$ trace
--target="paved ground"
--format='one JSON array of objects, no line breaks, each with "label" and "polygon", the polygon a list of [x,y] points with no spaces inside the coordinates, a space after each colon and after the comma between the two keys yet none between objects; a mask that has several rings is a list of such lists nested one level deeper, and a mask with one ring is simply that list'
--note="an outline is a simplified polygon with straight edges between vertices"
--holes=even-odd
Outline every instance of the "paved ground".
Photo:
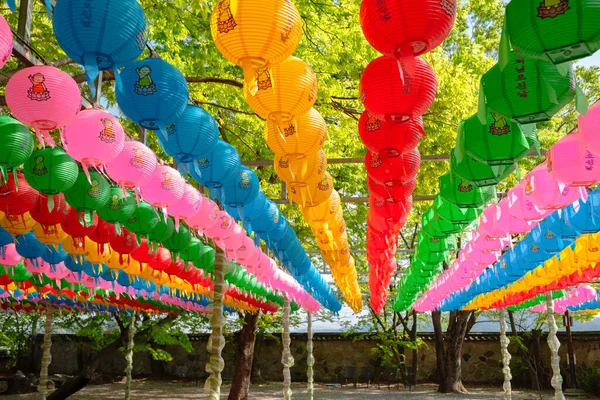
[{"label": "paved ground", "polygon": [[[420,385],[411,392],[403,388],[390,390],[386,387],[379,388],[362,386],[356,389],[351,386],[337,387],[325,387],[317,384],[314,397],[317,400],[350,400],[367,399],[371,400],[390,399],[435,400],[453,400],[464,399],[475,400],[504,399],[501,387],[487,388],[469,388],[471,394],[465,395],[443,395],[436,393],[436,385]],[[203,392],[202,386],[196,386],[190,383],[186,383],[151,381],[136,381],[133,385],[133,399],[206,399],[207,397]],[[123,398],[124,383],[116,383],[111,385],[90,386],[71,398],[74,400],[119,399]],[[281,384],[267,384],[253,387],[249,398],[253,400],[278,400],[282,398],[281,389]],[[512,399],[517,400],[550,400],[554,398],[551,392],[544,392],[541,397],[537,392],[514,390]],[[304,385],[293,384],[294,399],[306,399],[306,390]],[[31,400],[40,398],[34,394],[29,395],[7,396],[0,396],[0,400]],[[227,384],[223,389],[222,399],[226,399],[229,388]],[[587,397],[591,399],[595,397]]]}]

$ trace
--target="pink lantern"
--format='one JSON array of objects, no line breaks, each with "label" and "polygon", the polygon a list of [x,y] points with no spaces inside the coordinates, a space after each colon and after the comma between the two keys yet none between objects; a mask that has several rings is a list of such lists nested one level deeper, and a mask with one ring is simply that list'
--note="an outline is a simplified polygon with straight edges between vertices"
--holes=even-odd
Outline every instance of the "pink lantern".
[{"label": "pink lantern", "polygon": [[547,155],[547,165],[548,171],[552,173],[556,180],[570,186],[589,186],[594,184],[600,180],[600,159],[587,149],[581,140],[579,133],[572,133],[565,136],[552,146]]},{"label": "pink lantern", "polygon": [[62,128],[73,120],[81,108],[81,96],[78,85],[69,75],[54,67],[48,66],[34,66],[19,70],[10,78],[6,87],[6,102],[13,115],[22,122],[33,127],[41,144],[45,145],[44,139],[50,147],[55,145],[54,141],[50,135],[49,130]]},{"label": "pink lantern", "polygon": [[219,208],[217,204],[211,200],[201,195],[201,202],[199,210],[195,215],[190,218],[186,218],[186,222],[190,228],[194,229],[198,231],[202,231],[214,225],[218,222]]},{"label": "pink lantern", "polygon": [[167,208],[175,205],[183,198],[186,182],[178,171],[168,166],[158,166],[155,170],[152,178],[145,184],[140,187],[143,198],[149,203],[156,207],[162,209],[166,215]]},{"label": "pink lantern", "polygon": [[124,188],[136,188],[145,184],[152,178],[157,167],[157,159],[154,153],[146,146],[142,143],[135,141],[125,141],[122,151],[114,160],[106,165],[106,171],[111,178],[120,186]]},{"label": "pink lantern", "polygon": [[88,109],[81,112],[68,124],[64,127],[61,137],[64,148],[73,158],[81,163],[86,173],[88,166],[97,167],[110,163],[120,154],[124,146],[124,131],[119,121],[110,114],[100,109]]},{"label": "pink lantern", "polygon": [[578,128],[584,142],[589,151],[600,157],[600,102],[597,102],[589,108],[585,116],[579,115]]},{"label": "pink lantern", "polygon": [[258,250],[253,241],[249,236],[245,236],[243,240],[242,245],[238,248],[234,250],[228,250],[227,254],[230,259],[235,259],[239,263],[244,266],[246,266],[247,261],[255,259],[257,254]]},{"label": "pink lantern", "polygon": [[494,252],[485,251],[481,251],[481,249],[475,247],[475,242],[469,242],[465,248],[465,250],[469,253],[466,260],[460,264],[462,269],[462,264],[466,264],[470,261],[478,264],[489,265],[496,263],[501,256],[501,252],[498,251]]},{"label": "pink lantern", "polygon": [[229,236],[222,238],[215,238],[215,243],[221,248],[225,250],[236,250],[240,248],[244,242],[246,235],[242,227],[237,224],[238,223],[233,222],[232,227],[229,232]]},{"label": "pink lantern", "polygon": [[65,278],[70,272],[64,265],[64,263],[60,263],[53,266],[50,266],[49,271],[45,274],[50,278],[56,280],[60,280]]},{"label": "pink lantern", "polygon": [[556,180],[552,174],[548,172],[547,164],[543,163],[530,172],[524,179],[523,182],[526,194],[530,190],[533,202],[539,209],[548,210],[557,210],[565,207],[581,198],[585,202],[587,198],[587,192],[585,188],[577,187],[570,187]]},{"label": "pink lantern", "polygon": [[38,259],[26,259],[24,263],[24,265],[27,271],[34,274],[47,274],[50,269],[50,265],[40,258],[36,258]]},{"label": "pink lantern", "polygon": [[550,214],[553,210],[544,210],[537,207],[533,200],[533,190],[526,180],[521,182],[511,189],[508,194],[508,201],[509,213],[513,216],[520,219],[528,221],[540,221]]},{"label": "pink lantern", "polygon": [[479,226],[478,230],[481,235],[486,235],[493,238],[498,238],[505,237],[508,232],[500,227],[498,223],[500,216],[500,210],[497,204],[492,203],[485,209],[480,218]]},{"label": "pink lantern", "polygon": [[535,221],[526,221],[522,219],[517,218],[511,215],[509,211],[509,203],[507,198],[506,198],[499,202],[498,206],[499,210],[499,216],[497,222],[497,227],[502,230],[506,233],[515,234],[521,234],[529,232],[532,228],[539,223]]},{"label": "pink lantern", "polygon": [[193,217],[198,214],[202,205],[202,196],[198,190],[188,183],[185,183],[183,196],[180,201],[168,209],[169,214],[175,218],[175,227],[178,232],[179,230],[179,224],[181,219],[187,219]]},{"label": "pink lantern", "polygon": [[208,237],[217,240],[223,239],[229,237],[233,232],[233,226],[235,223],[230,215],[223,211],[219,211],[217,218],[217,223],[208,228],[204,229],[204,234]]},{"label": "pink lantern", "polygon": [[0,69],[4,66],[8,60],[12,52],[13,48],[13,36],[10,27],[4,17],[0,14]]},{"label": "pink lantern", "polygon": [[4,246],[3,254],[0,257],[0,264],[7,266],[15,266],[23,262],[23,257],[17,252],[14,242]]},{"label": "pink lantern", "polygon": [[505,235],[504,237],[493,237],[486,235],[475,234],[472,240],[475,244],[474,243],[474,247],[484,251],[490,252],[501,251],[510,244],[511,239],[509,235]]}]

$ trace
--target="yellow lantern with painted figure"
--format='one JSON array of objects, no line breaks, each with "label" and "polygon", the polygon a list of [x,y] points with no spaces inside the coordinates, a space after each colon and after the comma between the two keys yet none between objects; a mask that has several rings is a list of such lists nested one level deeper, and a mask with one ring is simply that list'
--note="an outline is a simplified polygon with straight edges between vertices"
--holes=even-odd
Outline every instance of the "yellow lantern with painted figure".
[{"label": "yellow lantern with painted figure", "polygon": [[130,256],[121,254],[113,250],[109,259],[105,264],[111,269],[112,269],[116,271],[123,270],[129,263]]},{"label": "yellow lantern with painted figure", "polygon": [[84,245],[85,247],[84,251],[84,255],[88,261],[89,261],[93,264],[102,264],[108,261],[111,257],[112,251],[110,245],[106,244],[101,244],[97,243],[86,237]]},{"label": "yellow lantern with painted figure", "polygon": [[84,248],[85,243],[84,238],[67,236],[61,243],[62,246],[67,253],[74,256],[83,256],[85,253],[85,246]]},{"label": "yellow lantern with painted figure", "polygon": [[[331,220],[336,220],[341,218],[342,211],[341,208],[341,199],[338,192],[334,189],[328,199],[321,204],[311,207],[301,207],[301,211],[307,223],[312,226],[313,224],[320,223],[327,223]],[[339,218],[337,218],[338,214]]]},{"label": "yellow lantern with painted figure", "polygon": [[294,184],[288,185],[288,196],[291,201],[303,207],[310,207],[318,205],[326,201],[330,196],[333,190],[333,180],[330,174],[327,171],[323,176],[321,180],[315,183],[305,184]]},{"label": "yellow lantern with painted figure", "polygon": [[42,225],[37,224],[33,230],[34,234],[39,241],[45,244],[50,245],[57,246],[67,239],[68,235],[63,231],[61,226],[57,224],[57,225],[43,227]]},{"label": "yellow lantern with painted figure", "polygon": [[277,175],[288,184],[295,185],[309,184],[320,181],[327,168],[327,158],[324,152],[321,150],[309,156],[289,156],[276,154],[274,158],[274,165]]},{"label": "yellow lantern with painted figure", "polygon": [[33,230],[37,223],[31,216],[27,211],[26,213],[19,215],[15,215],[5,214],[3,219],[0,221],[0,225],[8,232],[14,235],[22,235],[27,233]]},{"label": "yellow lantern with painted figure", "polygon": [[575,252],[580,259],[584,262],[590,264],[594,264],[600,262],[600,233],[593,234],[586,234],[582,235],[577,239],[575,247]]},{"label": "yellow lantern with painted figure", "polygon": [[287,59],[295,50],[299,44],[302,33],[302,20],[299,12],[291,0],[221,0],[216,3],[210,19],[211,33],[216,46],[220,53],[231,62],[244,68],[245,82],[250,91],[254,93],[266,84],[261,77],[270,67]]},{"label": "yellow lantern with painted figure", "polygon": [[317,93],[317,78],[311,67],[301,59],[295,57],[291,57],[278,64],[272,66],[270,70],[265,72],[264,76],[259,77],[258,90],[253,96],[247,85],[245,89],[246,100],[251,109],[261,117],[271,121],[283,132],[290,127],[291,123],[295,130],[296,117],[308,113],[316,101]]},{"label": "yellow lantern with painted figure", "polygon": [[265,121],[264,136],[267,144],[274,153],[283,155],[300,157],[310,155],[319,151],[324,144],[328,134],[325,120],[317,110],[312,108],[306,113],[298,116],[293,120],[288,122],[284,125],[283,129],[270,120]]}]

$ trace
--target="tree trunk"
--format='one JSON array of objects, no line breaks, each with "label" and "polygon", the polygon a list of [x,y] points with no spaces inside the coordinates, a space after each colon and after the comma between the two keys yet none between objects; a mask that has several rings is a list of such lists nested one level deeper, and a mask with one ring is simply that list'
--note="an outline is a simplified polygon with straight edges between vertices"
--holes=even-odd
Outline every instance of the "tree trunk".
[{"label": "tree trunk", "polygon": [[533,361],[534,371],[536,375],[535,385],[534,389],[538,390],[542,390],[542,382],[545,382],[545,370],[542,356],[541,347],[541,330],[535,328],[532,332],[532,349],[530,350]]},{"label": "tree trunk", "polygon": [[438,367],[439,385],[438,391],[441,393],[455,393],[466,394],[467,392],[462,383],[461,359],[462,355],[462,347],[466,333],[470,330],[475,323],[476,317],[474,313],[462,311],[452,311],[449,316],[449,322],[445,337],[443,337],[441,328],[440,313],[432,313],[432,318],[436,340],[436,351]]},{"label": "tree trunk", "polygon": [[252,363],[252,372],[251,379],[252,383],[261,383],[265,382],[261,375],[260,362],[260,355],[262,347],[264,340],[264,332],[259,332],[256,339],[255,343],[253,359],[257,361]]},{"label": "tree trunk", "polygon": [[[418,350],[416,346],[412,349],[412,375],[409,383],[415,387],[417,382],[418,358]],[[416,345],[417,337],[417,315],[415,311],[413,311],[413,324],[411,332],[411,339]]]},{"label": "tree trunk", "polygon": [[247,400],[250,387],[255,343],[256,339],[259,313],[256,313],[246,313],[244,317],[244,324],[237,336],[237,345],[235,371],[230,392],[227,400]]}]

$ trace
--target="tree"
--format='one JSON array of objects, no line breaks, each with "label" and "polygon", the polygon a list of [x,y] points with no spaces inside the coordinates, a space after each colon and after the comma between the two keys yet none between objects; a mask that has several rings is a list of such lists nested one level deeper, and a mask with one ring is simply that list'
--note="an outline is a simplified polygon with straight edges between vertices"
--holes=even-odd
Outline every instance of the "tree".
[{"label": "tree", "polygon": [[258,327],[258,323],[260,316],[260,312],[255,313],[248,313],[239,316],[244,322],[243,326],[236,336],[236,361],[234,375],[231,389],[228,398],[230,400],[247,400],[250,387],[255,344]]}]

